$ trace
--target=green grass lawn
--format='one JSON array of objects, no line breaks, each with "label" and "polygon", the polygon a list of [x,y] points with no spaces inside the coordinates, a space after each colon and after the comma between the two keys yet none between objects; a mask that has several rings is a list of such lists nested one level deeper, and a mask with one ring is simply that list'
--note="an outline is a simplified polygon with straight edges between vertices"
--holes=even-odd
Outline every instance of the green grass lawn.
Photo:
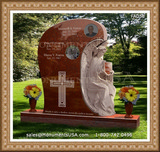
[{"label": "green grass lawn", "polygon": [[[26,85],[33,84],[37,84],[38,87],[43,88],[42,86],[41,79],[34,79],[22,82],[14,82],[13,85],[13,138],[16,139],[72,139],[147,139],[147,76],[145,75],[116,75],[115,73],[114,80],[114,84],[116,88],[117,93],[114,101],[115,105],[115,109],[116,113],[121,114],[125,114],[125,112],[124,103],[123,103],[119,100],[118,93],[121,87],[127,85],[134,85],[134,86],[140,93],[140,98],[137,102],[137,104],[133,107],[133,111],[132,114],[139,115],[140,115],[140,126],[136,129],[113,128],[104,128],[86,127],[80,126],[74,127],[66,125],[51,124],[43,123],[25,123],[20,121],[20,112],[30,108],[29,103],[29,99],[26,99],[23,95],[23,89],[24,89]],[[43,89],[42,91],[42,95],[39,99],[37,103],[36,109],[43,109],[44,105],[44,98]],[[35,137],[28,137],[29,134],[35,134],[39,136]],[[61,137],[57,136],[57,133],[66,135]],[[42,136],[44,132],[46,136]],[[47,137],[47,133],[51,135]],[[70,137],[66,136],[70,135]]]}]

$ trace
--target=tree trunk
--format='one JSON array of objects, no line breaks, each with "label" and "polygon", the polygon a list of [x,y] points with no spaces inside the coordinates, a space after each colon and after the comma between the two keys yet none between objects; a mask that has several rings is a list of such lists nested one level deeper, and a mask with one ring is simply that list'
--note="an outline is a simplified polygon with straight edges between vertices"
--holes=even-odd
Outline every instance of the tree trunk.
[{"label": "tree trunk", "polygon": [[123,61],[123,69],[122,67],[123,71],[123,74],[125,74],[129,72],[129,50],[125,51],[124,50],[124,55],[125,57]]}]

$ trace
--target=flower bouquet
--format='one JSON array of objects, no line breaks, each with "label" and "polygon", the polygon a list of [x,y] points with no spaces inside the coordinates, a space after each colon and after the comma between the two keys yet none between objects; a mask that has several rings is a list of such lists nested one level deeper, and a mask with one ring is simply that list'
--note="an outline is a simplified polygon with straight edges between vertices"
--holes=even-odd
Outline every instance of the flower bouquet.
[{"label": "flower bouquet", "polygon": [[126,87],[122,87],[120,90],[118,96],[119,94],[120,100],[121,100],[125,102],[126,117],[125,115],[125,117],[129,118],[133,117],[131,114],[133,109],[133,105],[136,105],[137,100],[141,97],[140,96],[139,91],[138,91],[132,86],[124,86]]},{"label": "flower bouquet", "polygon": [[24,96],[28,98],[29,98],[30,108],[32,108],[28,111],[32,112],[36,112],[36,108],[35,110],[37,100],[38,100],[42,93],[41,89],[36,86],[38,85],[34,84],[33,84],[26,86],[24,89],[24,93],[25,95]]}]

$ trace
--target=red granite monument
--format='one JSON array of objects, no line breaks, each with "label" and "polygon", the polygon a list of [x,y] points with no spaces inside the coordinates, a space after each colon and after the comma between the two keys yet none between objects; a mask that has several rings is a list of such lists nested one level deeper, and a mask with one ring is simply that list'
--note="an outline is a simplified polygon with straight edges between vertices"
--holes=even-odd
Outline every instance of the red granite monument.
[{"label": "red granite monument", "polygon": [[[101,127],[124,127],[135,128],[139,126],[139,116],[133,116],[133,118],[125,118],[124,115],[119,114],[115,114],[109,115],[105,115],[105,113],[100,114],[100,108],[96,112],[96,107],[94,110],[94,102],[90,103],[91,97],[87,96],[88,85],[86,82],[88,66],[90,58],[93,54],[92,49],[104,43],[105,40],[107,40],[107,35],[106,28],[101,24],[95,21],[87,19],[76,19],[72,20],[68,20],[55,25],[48,29],[43,35],[40,40],[38,50],[38,59],[41,77],[43,86],[44,94],[44,110],[37,110],[37,112],[30,112],[27,110],[21,113],[21,121],[33,122],[52,123],[64,124],[73,125],[79,125]],[[112,70],[112,63],[108,62],[109,63],[105,62],[104,69],[107,73]]]}]

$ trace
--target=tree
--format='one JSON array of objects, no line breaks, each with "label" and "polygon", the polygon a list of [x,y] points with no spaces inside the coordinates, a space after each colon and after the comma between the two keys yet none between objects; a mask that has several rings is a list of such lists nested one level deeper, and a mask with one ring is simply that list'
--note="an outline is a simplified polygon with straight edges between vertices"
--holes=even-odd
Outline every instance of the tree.
[{"label": "tree", "polygon": [[[121,72],[123,69],[123,61],[125,57],[123,51],[121,44],[122,43],[118,43],[116,44],[111,47],[107,47],[107,50],[105,54],[104,55],[104,59],[109,62],[112,62],[113,64],[113,68],[115,72]],[[143,48],[139,45],[132,43],[130,44],[129,53],[129,62],[127,66],[128,66],[129,72],[133,74],[135,72],[137,72],[138,68],[133,68],[133,67],[137,66],[137,64],[130,64],[132,63],[133,59],[137,58],[141,55],[139,50]],[[144,67],[146,65],[145,63]],[[135,61],[134,63],[136,63]],[[133,65],[133,66],[132,68],[132,66]]]},{"label": "tree", "polygon": [[60,23],[58,22],[63,21],[63,16],[65,15],[59,14],[41,14],[35,13],[37,14],[31,13],[15,13],[13,17],[13,38],[14,42],[18,42],[16,41],[24,39],[30,40],[28,41],[31,42],[32,38],[40,38],[44,32],[46,30],[50,27],[54,25],[55,24]]},{"label": "tree", "polygon": [[13,60],[14,58],[13,67],[13,77],[14,81],[23,81],[31,78],[36,77],[39,72],[37,57],[38,45],[40,39],[43,33],[50,27],[62,21],[65,15],[59,14],[49,14],[19,13],[15,13],[13,17]]},{"label": "tree", "polygon": [[141,48],[137,50],[135,48],[134,52],[137,52],[141,55],[137,56],[134,56],[130,61],[129,65],[131,68],[131,72],[132,70],[134,74],[145,74],[146,76],[147,72],[147,36],[143,36],[139,38],[138,39],[138,43],[141,47]]},{"label": "tree", "polygon": [[145,31],[146,33],[147,14],[145,13],[119,13],[109,14],[111,13],[105,14],[94,13],[90,14],[81,14],[81,17],[84,18],[91,18],[101,23],[107,28],[107,33],[108,31],[109,38],[114,38],[116,41],[116,43],[121,43],[124,55],[123,64],[123,71],[124,73],[128,71],[129,70],[127,64],[128,66],[129,58],[129,50],[132,39],[133,38],[137,37],[137,38],[142,36],[146,34]]}]

